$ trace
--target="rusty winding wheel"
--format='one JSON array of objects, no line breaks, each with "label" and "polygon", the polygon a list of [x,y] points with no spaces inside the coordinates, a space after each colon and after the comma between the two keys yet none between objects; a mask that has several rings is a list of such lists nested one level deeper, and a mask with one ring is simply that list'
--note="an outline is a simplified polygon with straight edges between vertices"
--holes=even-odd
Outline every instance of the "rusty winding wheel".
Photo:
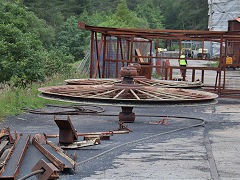
[{"label": "rusty winding wheel", "polygon": [[208,101],[216,99],[218,96],[212,93],[194,90],[184,89],[164,88],[153,86],[144,86],[143,84],[139,84],[134,81],[134,77],[138,74],[134,67],[125,67],[121,69],[121,76],[124,78],[121,82],[110,85],[72,85],[54,86],[39,88],[41,93],[40,97],[47,98],[58,100],[75,102],[82,103],[104,104],[109,105],[117,105],[122,107],[122,111],[119,115],[119,120],[126,122],[134,122],[135,116],[132,110],[134,106],[142,106],[146,105],[149,106],[153,105],[154,106],[168,103],[175,104],[180,104],[187,103]]},{"label": "rusty winding wheel", "polygon": [[116,83],[120,83],[121,81],[121,79],[103,79],[105,78],[99,79],[95,79],[92,78],[88,79],[69,79],[64,81],[69,85],[112,85]]},{"label": "rusty winding wheel", "polygon": [[[133,79],[136,84],[140,84],[148,86],[166,87],[169,88],[197,88],[202,86],[202,84],[199,80],[199,82],[195,82],[177,81],[160,80],[156,80],[148,79],[144,77],[134,77]],[[69,85],[112,85],[117,83],[121,83],[122,80],[120,79],[69,79],[64,81]]]},{"label": "rusty winding wheel", "polygon": [[[133,68],[135,68],[137,72],[138,73],[133,76],[133,80],[135,84],[140,84],[146,86],[155,86],[159,87],[176,88],[197,88],[202,86],[203,85],[202,82],[198,81],[194,82],[178,81],[157,80],[157,79],[151,80],[153,79],[148,79],[144,76],[139,76],[141,68],[141,65],[137,63],[132,63],[128,65],[128,67]],[[92,78],[88,79],[69,79],[64,81],[69,85],[111,85],[115,84],[123,82],[122,81],[122,79],[103,79],[105,78],[99,79],[95,79]]]},{"label": "rusty winding wheel", "polygon": [[146,86],[141,85],[137,84],[116,84],[112,85],[75,85],[53,86],[41,88],[39,90],[45,97],[62,98],[65,100],[74,101],[81,101],[85,102],[86,101],[94,103],[103,104],[124,103],[122,104],[129,105],[154,104],[158,104],[166,102],[171,103],[169,102],[174,102],[201,101],[214,99],[218,96],[211,93],[200,91],[183,89],[165,88]]}]

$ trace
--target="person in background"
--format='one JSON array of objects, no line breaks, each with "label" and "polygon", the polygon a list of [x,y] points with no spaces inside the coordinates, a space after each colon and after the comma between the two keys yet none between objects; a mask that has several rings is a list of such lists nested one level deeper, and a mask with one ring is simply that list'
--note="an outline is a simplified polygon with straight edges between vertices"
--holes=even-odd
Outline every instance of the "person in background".
[{"label": "person in background", "polygon": [[[186,57],[183,53],[180,57],[179,61],[179,65],[182,67],[186,67],[187,66],[187,62]],[[183,78],[183,80],[185,80],[186,74],[186,69],[181,69],[181,73]]]}]

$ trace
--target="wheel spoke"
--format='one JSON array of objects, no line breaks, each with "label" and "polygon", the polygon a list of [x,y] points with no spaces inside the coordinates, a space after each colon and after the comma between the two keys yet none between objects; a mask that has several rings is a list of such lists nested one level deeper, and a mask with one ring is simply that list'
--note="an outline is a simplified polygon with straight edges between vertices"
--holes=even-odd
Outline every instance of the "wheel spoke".
[{"label": "wheel spoke", "polygon": [[88,97],[95,97],[104,95],[109,94],[117,90],[115,89],[111,90],[101,93],[98,93],[94,95]]},{"label": "wheel spoke", "polygon": [[148,96],[162,100],[163,100],[163,99],[159,97],[144,91],[140,90],[141,89],[136,89],[136,91],[137,91]]},{"label": "wheel spoke", "polygon": [[125,90],[124,88],[123,90],[122,90],[115,96],[112,98],[114,99],[118,98]]},{"label": "wheel spoke", "polygon": [[136,99],[140,100],[140,99],[135,92],[131,89],[130,90],[130,91],[134,96]]}]

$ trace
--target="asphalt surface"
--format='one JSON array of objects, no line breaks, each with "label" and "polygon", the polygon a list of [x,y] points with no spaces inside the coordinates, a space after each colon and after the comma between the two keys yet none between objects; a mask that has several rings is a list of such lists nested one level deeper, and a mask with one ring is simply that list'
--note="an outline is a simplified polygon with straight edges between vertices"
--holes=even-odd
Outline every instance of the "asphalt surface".
[{"label": "asphalt surface", "polygon": [[[137,117],[134,123],[127,123],[128,127],[134,131],[132,133],[113,135],[109,141],[101,141],[100,145],[87,147],[76,150],[68,150],[69,155],[76,153],[78,165],[75,172],[70,172],[60,173],[60,179],[240,179],[240,135],[239,131],[240,123],[240,101],[229,99],[218,99],[218,103],[209,105],[179,106],[167,106],[152,108],[134,108],[135,115],[153,115],[172,116],[193,117],[206,120],[206,126],[190,127],[202,122],[186,118],[167,118],[168,125],[150,125],[149,122],[157,122],[163,118]],[[19,133],[44,134],[58,134],[58,128],[53,120],[53,115],[40,115],[27,113],[14,117],[7,117],[5,121],[0,124],[1,128],[9,126],[12,132],[15,130]],[[87,132],[108,131],[118,128],[118,117],[81,115],[70,116],[73,124],[77,131],[82,133]],[[30,144],[22,164],[18,177],[19,178],[29,173],[39,159],[46,159],[34,146]],[[105,110],[104,114],[118,114],[120,107],[108,106],[102,106]],[[102,153],[103,154],[84,163],[81,162]],[[49,138],[49,140],[57,144],[58,138]],[[66,119],[68,116],[57,116],[57,118]],[[48,110],[60,110],[57,108],[49,108]],[[183,130],[174,131],[181,128]],[[79,136],[79,141],[83,138]],[[33,177],[29,179],[37,179]]]}]

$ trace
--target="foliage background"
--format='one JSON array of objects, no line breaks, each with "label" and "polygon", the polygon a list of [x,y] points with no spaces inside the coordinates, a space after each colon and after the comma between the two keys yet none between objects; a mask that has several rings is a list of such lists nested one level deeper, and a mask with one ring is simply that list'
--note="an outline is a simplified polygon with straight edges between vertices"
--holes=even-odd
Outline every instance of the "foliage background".
[{"label": "foliage background", "polygon": [[39,108],[43,107],[45,103],[57,103],[42,99],[37,97],[39,87],[53,85],[58,85],[64,82],[63,80],[69,78],[83,78],[73,72],[76,67],[89,49],[90,32],[77,29],[77,22],[82,21],[89,25],[133,28],[172,29],[184,29],[207,30],[208,8],[207,0],[112,0],[29,0],[0,0],[0,120],[6,115],[16,115],[23,111],[22,107]]},{"label": "foliage background", "polygon": [[83,21],[87,24],[101,26],[133,28],[172,29],[184,29],[207,30],[208,9],[207,0],[144,0],[67,0],[1,0],[0,5],[0,83],[6,83],[18,86],[25,87],[33,82],[42,81],[48,77],[58,73],[68,73],[70,68],[69,64],[79,60],[83,58],[89,48],[89,31],[77,30],[77,25],[78,21]]}]

